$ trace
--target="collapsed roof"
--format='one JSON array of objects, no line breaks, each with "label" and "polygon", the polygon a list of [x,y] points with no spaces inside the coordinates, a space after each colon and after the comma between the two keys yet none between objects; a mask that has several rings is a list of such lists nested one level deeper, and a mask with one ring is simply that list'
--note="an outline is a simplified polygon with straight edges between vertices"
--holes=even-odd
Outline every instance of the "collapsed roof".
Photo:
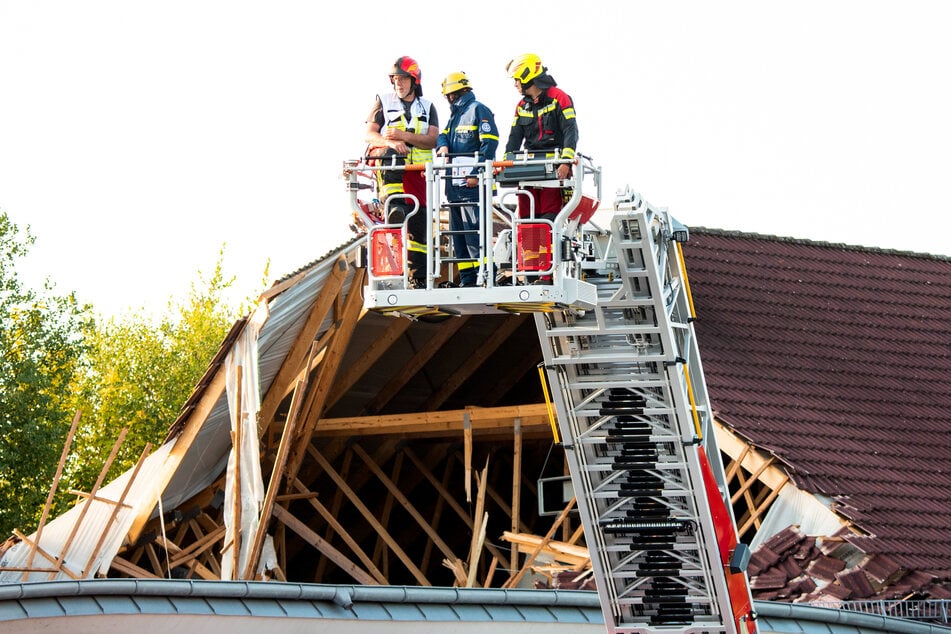
[{"label": "collapsed roof", "polygon": [[[136,466],[30,536],[15,535],[0,558],[0,580],[103,576],[233,578],[272,577],[302,581],[491,586],[562,579],[561,571],[583,567],[584,561],[553,545],[584,545],[577,518],[558,511],[565,499],[548,503],[538,484],[564,476],[565,464],[552,436],[536,369],[541,357],[534,324],[523,315],[483,315],[417,322],[362,311],[358,239],[275,283],[254,313],[237,322],[162,445]],[[939,597],[951,572],[951,512],[943,502],[951,497],[948,370],[951,363],[951,334],[943,314],[951,298],[951,259],[704,229],[694,229],[684,252],[699,317],[696,325],[710,396],[723,432],[739,442],[722,444],[742,535],[763,542],[798,520],[769,529],[769,513],[784,486],[810,493],[835,512],[835,537],[852,545],[844,572],[865,574],[876,557],[894,560],[893,572],[869,585],[867,596],[893,597],[895,588]],[[783,583],[801,587],[797,595],[770,590],[775,598],[798,601],[819,591],[843,598],[838,578],[815,578],[815,591],[796,576]],[[505,532],[547,536],[535,547],[503,540]],[[261,491],[227,486],[260,472]],[[250,420],[255,433],[242,435],[235,419]],[[520,563],[519,549],[547,559]],[[237,531],[225,524],[227,516],[244,516]],[[244,449],[232,456],[233,441]]]}]

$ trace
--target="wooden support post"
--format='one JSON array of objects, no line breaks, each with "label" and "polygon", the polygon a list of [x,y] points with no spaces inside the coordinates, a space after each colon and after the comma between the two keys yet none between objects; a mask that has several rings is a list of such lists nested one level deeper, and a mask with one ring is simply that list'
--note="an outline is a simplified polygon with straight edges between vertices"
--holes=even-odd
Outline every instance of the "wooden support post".
[{"label": "wooden support post", "polygon": [[242,577],[239,568],[242,526],[241,521],[242,476],[241,471],[242,429],[243,417],[242,394],[242,366],[238,365],[236,369],[235,424],[235,429],[232,433],[232,439],[235,459],[234,468],[234,481],[232,485],[233,497],[233,524],[231,545],[232,551],[232,563],[231,580],[237,580]]},{"label": "wooden support post", "polygon": [[[256,579],[256,572],[276,497],[280,487],[283,473],[290,451],[290,446],[295,437],[301,405],[307,384],[307,372],[304,377],[297,380],[294,390],[289,411],[279,443],[278,450],[272,469],[271,475],[262,505],[258,523],[250,550],[248,554],[248,559],[243,578],[248,579]],[[314,350],[312,345],[306,360],[306,367],[310,364]]]},{"label": "wooden support post", "polygon": [[[467,525],[470,529],[475,530],[473,521],[467,512],[455,499],[444,484],[440,483],[422,462],[407,446],[404,450],[404,452],[437,491],[446,502]],[[493,555],[497,557],[504,568],[510,568],[510,561],[494,546],[489,542],[486,547]],[[449,463],[454,459],[450,459],[447,463],[447,473],[449,469]],[[455,459],[459,459],[457,454]]]},{"label": "wooden support post", "polygon": [[128,432],[128,428],[123,428],[106,461],[88,498],[84,502],[78,518],[73,526],[61,551],[57,558],[54,571],[50,573],[49,580],[53,580],[60,569],[67,556],[72,543],[76,536],[95,496],[98,492],[115,458],[124,439]]},{"label": "wooden support post", "polygon": [[[520,532],[521,473],[522,469],[522,453],[523,447],[522,440],[521,417],[514,418],[513,439],[513,467],[512,490],[511,521],[512,533]],[[516,566],[519,559],[519,546],[517,543],[512,546],[512,560]]]},{"label": "wooden support post", "polygon": [[[47,499],[45,503],[37,529],[35,533],[35,546],[39,545],[44,527],[60,480],[66,459],[76,432],[81,415],[81,411],[77,410],[72,421],[54,477]],[[35,554],[35,549],[32,545],[27,559],[26,568],[28,569],[32,567]],[[26,580],[26,572],[22,578]]]},{"label": "wooden support post", "polygon": [[151,450],[152,445],[148,442],[139,457],[121,494],[118,500],[113,503],[113,508],[109,518],[95,546],[82,570],[83,577],[89,576],[91,572],[91,567],[99,553],[109,533],[109,528],[113,525],[120,510],[124,505],[125,500],[140,470]]},{"label": "wooden support post", "polygon": [[465,484],[466,500],[471,503],[472,457],[472,433],[470,416],[467,410],[463,415],[463,428],[464,432],[463,436],[464,444],[464,470]]},{"label": "wooden support post", "polygon": [[474,526],[469,555],[469,569],[466,583],[466,587],[474,587],[479,559],[485,539],[486,526],[488,521],[488,513],[484,512],[488,469],[488,458],[486,464],[478,478],[477,484],[478,490],[477,501],[474,520]]}]

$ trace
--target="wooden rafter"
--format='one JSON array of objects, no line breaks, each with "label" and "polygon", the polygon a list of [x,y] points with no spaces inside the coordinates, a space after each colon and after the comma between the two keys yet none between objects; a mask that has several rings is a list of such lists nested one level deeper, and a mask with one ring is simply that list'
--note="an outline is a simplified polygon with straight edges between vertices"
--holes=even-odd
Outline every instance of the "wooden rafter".
[{"label": "wooden rafter", "polygon": [[337,486],[369,524],[382,536],[390,548],[421,585],[428,586],[432,585],[402,548],[359,497],[346,481],[342,479],[330,463],[312,446],[308,446],[308,451],[321,467],[333,480]]},{"label": "wooden rafter", "polygon": [[450,559],[456,556],[441,537],[423,517],[396,484],[379,467],[373,459],[357,444],[353,444],[352,448],[354,452],[377,478],[404,509],[417,523],[444,555]]},{"label": "wooden rafter", "polygon": [[557,530],[567,518],[570,512],[574,507],[577,499],[573,497],[558,517],[548,532],[539,542],[527,557],[525,562],[521,568],[503,584],[503,588],[508,588],[515,587],[526,573],[540,552],[551,540]]},{"label": "wooden rafter", "polygon": [[737,477],[740,485],[731,497],[731,504],[735,504],[738,499],[742,496],[745,498],[750,508],[753,508],[752,503],[752,498],[750,494],[750,488],[758,481],[759,477],[772,463],[774,459],[771,457],[761,463],[755,472],[752,473],[748,479],[742,469],[737,471]]},{"label": "wooden rafter", "polygon": [[362,297],[365,269],[356,269],[346,299],[340,306],[337,314],[338,328],[319,367],[317,378],[310,387],[303,409],[297,440],[289,458],[286,473],[288,480],[297,477],[312,434],[323,411],[326,398],[332,385],[362,309]]},{"label": "wooden rafter", "polygon": [[738,529],[738,537],[742,538],[750,528],[754,527],[759,528],[761,524],[760,518],[767,512],[770,506],[777,496],[782,486],[776,489],[770,489],[765,487],[757,497],[755,508],[750,508],[748,518]]},{"label": "wooden rafter", "polygon": [[[438,531],[444,510],[447,505],[446,498],[442,494],[438,495],[434,506],[432,518],[430,524]],[[444,490],[449,486],[452,470],[453,461],[446,461],[440,490]],[[427,569],[429,565],[433,547],[433,543],[427,540],[424,549],[421,566],[422,569]],[[435,478],[431,471],[423,465],[422,469],[424,477],[431,482],[435,482]],[[416,465],[419,470],[420,466],[417,461]],[[403,454],[407,456],[405,448]]]},{"label": "wooden rafter", "polygon": [[[35,543],[40,544],[42,534],[64,467],[81,416],[81,412],[77,410],[72,421],[54,477],[47,499],[42,511],[41,516],[35,535]],[[26,564],[27,569],[32,567],[35,554],[35,550],[32,546]]]},{"label": "wooden rafter", "polygon": [[[388,491],[384,501],[383,509],[380,514],[381,523],[386,526],[389,526],[393,509],[396,499],[392,491]],[[394,458],[394,463],[389,477],[394,484],[398,483],[403,464],[404,458],[402,453],[398,453]],[[378,535],[374,555],[374,560],[387,560],[387,548],[385,543]]]},{"label": "wooden rafter", "polygon": [[316,494],[308,490],[300,480],[295,480],[294,485],[297,490],[307,494],[306,499],[308,504],[312,506],[350,548],[372,576],[381,584],[388,584],[386,577],[375,565],[372,560],[352,537],[344,526],[340,524],[335,515],[320,502]]},{"label": "wooden rafter", "polygon": [[375,339],[367,349],[360,355],[358,359],[347,368],[342,371],[335,382],[333,389],[327,399],[326,407],[330,408],[345,394],[350,390],[353,386],[368,370],[374,366],[396,340],[403,335],[412,323],[409,319],[389,319],[389,323],[385,331]]},{"label": "wooden rafter", "polygon": [[416,435],[443,436],[458,438],[464,430],[464,414],[468,413],[473,432],[485,432],[512,429],[514,418],[520,418],[523,433],[550,436],[550,425],[545,404],[534,404],[488,408],[471,407],[461,410],[429,411],[400,414],[321,419],[320,424],[314,432],[316,437],[341,436],[357,436],[411,434]]},{"label": "wooden rafter", "polygon": [[223,366],[218,366],[194,407],[181,423],[181,432],[172,450],[164,461],[164,467],[159,476],[153,480],[151,492],[144,494],[153,497],[155,501],[145,507],[132,523],[126,541],[130,543],[136,543],[151,515],[158,500],[194,439],[198,434],[205,420],[225,389],[225,372]]},{"label": "wooden rafter", "polygon": [[[73,541],[78,533],[84,519],[110,468],[117,455],[123,441],[128,432],[128,428],[123,428],[120,433],[110,452],[90,493],[90,496],[84,500],[79,516],[73,525],[65,542],[54,564],[54,571],[50,573],[49,580],[54,579],[62,563],[66,558]],[[80,574],[84,574],[82,570]]]},{"label": "wooden rafter", "polygon": [[[333,517],[338,517],[345,499],[345,494],[338,486],[335,491],[330,510]],[[345,481],[349,481],[353,455],[352,452],[345,452],[339,471],[340,477]],[[317,567],[316,578],[322,578],[324,570],[327,560],[322,558]],[[335,530],[333,524],[328,523],[325,533],[325,538],[329,541],[331,540]],[[383,572],[384,577],[388,577],[388,571],[384,567]]]},{"label": "wooden rafter", "polygon": [[[470,530],[475,530],[475,525],[473,519],[467,512],[455,499],[448,490],[445,483],[438,481],[429,469],[408,447],[404,447],[403,451],[422,474],[438,492],[440,496],[466,524]],[[510,568],[509,560],[495,547],[490,542],[487,547],[492,555],[498,558],[504,568]],[[447,460],[447,474],[449,471],[449,465],[453,463],[453,460]]]},{"label": "wooden rafter", "polygon": [[402,370],[398,373],[379,390],[375,398],[365,407],[364,412],[373,414],[381,410],[426,364],[445,344],[454,334],[468,322],[469,316],[463,316],[440,324],[439,328],[413,356],[407,363],[403,364]]},{"label": "wooden rafter", "polygon": [[495,375],[493,385],[487,386],[481,397],[482,402],[488,406],[493,405],[501,400],[529,371],[535,371],[542,355],[535,356],[526,354],[513,359],[499,374]]},{"label": "wooden rafter", "polygon": [[266,429],[272,421],[278,407],[294,384],[301,369],[301,365],[308,353],[321,325],[344,284],[348,267],[345,257],[341,256],[334,264],[313,304],[305,322],[285,358],[262,401],[259,413],[261,429]]},{"label": "wooden rafter", "polygon": [[377,585],[377,580],[312,530],[282,507],[276,506],[274,510],[274,516],[324,555],[334,562],[337,566],[361,584],[370,585]]},{"label": "wooden rafter", "polygon": [[[115,522],[119,512],[125,505],[125,500],[140,470],[151,450],[151,443],[146,443],[118,499],[113,503],[113,507],[108,520],[104,525],[109,528]],[[108,529],[103,530],[82,571],[83,576],[89,575],[91,572],[90,568],[97,558],[108,535]]]},{"label": "wooden rafter", "polygon": [[491,335],[479,345],[475,351],[467,357],[466,361],[447,377],[442,380],[440,386],[420,408],[425,411],[436,410],[502,345],[510,338],[510,336],[521,326],[527,315],[519,315],[506,318],[501,326],[493,331]]}]

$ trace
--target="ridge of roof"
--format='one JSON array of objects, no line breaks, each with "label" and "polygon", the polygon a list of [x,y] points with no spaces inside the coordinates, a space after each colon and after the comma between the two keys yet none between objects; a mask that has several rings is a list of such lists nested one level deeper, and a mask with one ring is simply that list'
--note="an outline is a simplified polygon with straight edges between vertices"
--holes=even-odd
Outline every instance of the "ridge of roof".
[{"label": "ridge of roof", "polygon": [[688,226],[691,233],[696,232],[708,235],[715,235],[803,245],[844,249],[853,251],[926,258],[946,261],[951,260],[951,256],[945,255],[877,247],[864,246],[852,244],[786,236],[782,236],[737,230],[707,227],[699,225],[695,226]]}]

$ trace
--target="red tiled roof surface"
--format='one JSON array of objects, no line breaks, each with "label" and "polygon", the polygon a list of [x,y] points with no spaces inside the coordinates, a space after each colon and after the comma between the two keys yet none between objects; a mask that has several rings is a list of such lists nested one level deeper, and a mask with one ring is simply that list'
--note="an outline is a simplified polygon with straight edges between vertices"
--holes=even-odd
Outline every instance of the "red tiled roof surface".
[{"label": "red tiled roof surface", "polygon": [[[718,418],[750,441],[782,458],[798,487],[833,498],[836,510],[869,535],[846,538],[868,555],[885,554],[899,567],[951,579],[951,258],[699,228],[693,228],[684,255],[697,314],[696,329],[711,402]],[[827,574],[848,574],[826,563]],[[857,581],[845,576],[855,590]]]}]

